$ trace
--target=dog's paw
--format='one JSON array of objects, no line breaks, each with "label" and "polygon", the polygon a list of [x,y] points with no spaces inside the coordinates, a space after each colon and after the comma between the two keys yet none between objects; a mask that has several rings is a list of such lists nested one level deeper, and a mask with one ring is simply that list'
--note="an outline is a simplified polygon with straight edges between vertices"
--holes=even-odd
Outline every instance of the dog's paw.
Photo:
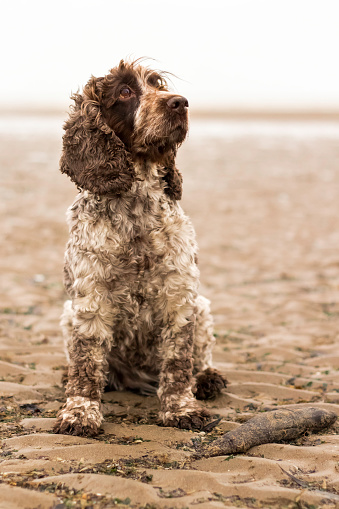
[{"label": "dog's paw", "polygon": [[178,414],[166,412],[165,414],[161,415],[161,419],[163,426],[176,427],[182,429],[197,430],[201,430],[206,424],[210,419],[210,415],[208,411],[201,408],[185,414]]},{"label": "dog's paw", "polygon": [[68,398],[64,408],[61,409],[58,414],[56,423],[53,429],[54,433],[81,436],[93,436],[97,435],[103,418],[100,408],[100,402],[91,400],[83,397],[78,396]]},{"label": "dog's paw", "polygon": [[220,394],[221,390],[227,386],[227,380],[216,370],[212,368],[208,368],[201,372],[196,375],[196,384],[194,393],[197,400],[202,400],[211,399],[215,397]]}]

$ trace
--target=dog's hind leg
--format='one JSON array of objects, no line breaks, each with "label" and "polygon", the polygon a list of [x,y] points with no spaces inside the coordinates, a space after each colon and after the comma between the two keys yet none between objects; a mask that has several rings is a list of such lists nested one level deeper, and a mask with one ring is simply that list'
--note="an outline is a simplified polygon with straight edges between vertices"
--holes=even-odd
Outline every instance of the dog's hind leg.
[{"label": "dog's hind leg", "polygon": [[197,309],[194,335],[193,352],[194,371],[196,383],[193,391],[197,399],[210,399],[218,395],[222,389],[226,387],[227,381],[217,370],[213,368],[212,361],[212,349],[215,343],[215,338],[213,334],[213,319],[210,312],[210,304],[208,300],[202,296],[198,296],[196,300],[196,305]]}]

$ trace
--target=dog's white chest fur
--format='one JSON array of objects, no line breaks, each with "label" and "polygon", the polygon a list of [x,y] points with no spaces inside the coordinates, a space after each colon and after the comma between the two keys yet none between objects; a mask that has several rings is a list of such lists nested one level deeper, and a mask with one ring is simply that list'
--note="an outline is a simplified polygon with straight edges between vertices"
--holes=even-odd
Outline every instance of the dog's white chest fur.
[{"label": "dog's white chest fur", "polygon": [[[98,197],[86,191],[80,193],[68,212],[68,220],[70,228],[70,238],[65,258],[79,261],[72,265],[74,273],[69,275],[72,283],[83,273],[91,274],[91,264],[102,274],[105,285],[103,291],[108,292],[107,298],[114,301],[114,305],[118,304],[121,310],[121,318],[128,316],[129,326],[140,328],[139,318],[156,325],[158,310],[162,320],[175,309],[185,308],[187,304],[191,305],[197,295],[199,274],[195,261],[197,247],[193,226],[179,204],[167,197],[163,190],[163,184],[155,168],[151,168],[146,177],[140,174],[138,180],[134,182],[131,191],[120,197],[115,196]],[[148,317],[137,316],[136,309],[147,309]],[[72,296],[72,285],[69,285],[69,291]]]}]

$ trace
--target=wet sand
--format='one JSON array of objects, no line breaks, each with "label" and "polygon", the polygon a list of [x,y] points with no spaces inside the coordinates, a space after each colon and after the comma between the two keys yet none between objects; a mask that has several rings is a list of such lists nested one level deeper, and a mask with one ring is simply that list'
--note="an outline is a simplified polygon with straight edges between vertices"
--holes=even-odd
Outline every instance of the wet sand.
[{"label": "wet sand", "polygon": [[194,222],[200,248],[201,292],[211,300],[217,340],[214,356],[215,365],[229,378],[229,386],[218,399],[205,403],[213,415],[223,418],[213,433],[195,433],[156,426],[157,399],[126,392],[113,392],[104,394],[105,423],[97,440],[51,434],[55,415],[65,399],[61,381],[65,359],[58,321],[65,296],[62,284],[63,249],[67,239],[65,212],[77,192],[73,184],[58,172],[62,117],[5,115],[0,116],[1,197],[0,294],[0,419],[1,445],[0,468],[0,508],[103,507],[185,508],[339,508],[339,424],[320,434],[306,436],[287,444],[269,444],[256,447],[241,455],[192,460],[193,440],[206,441],[236,427],[259,412],[273,408],[308,405],[331,409],[339,414],[339,354],[338,345],[339,311],[339,124],[334,122],[277,122],[273,121],[192,119],[191,135],[179,152],[178,164],[184,175],[183,206]]}]

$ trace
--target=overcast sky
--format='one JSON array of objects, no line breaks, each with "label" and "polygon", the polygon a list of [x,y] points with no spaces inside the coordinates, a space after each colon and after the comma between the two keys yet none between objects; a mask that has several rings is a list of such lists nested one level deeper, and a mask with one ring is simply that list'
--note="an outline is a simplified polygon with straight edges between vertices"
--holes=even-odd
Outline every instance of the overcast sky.
[{"label": "overcast sky", "polygon": [[294,108],[339,109],[339,0],[118,0],[2,0],[1,5],[2,28],[0,32],[1,54],[0,105],[5,106],[68,105],[70,93],[85,84],[91,74],[101,76],[126,56],[149,56],[158,60],[151,65],[173,72],[182,79],[174,81],[175,89],[187,97],[193,107],[236,108]]}]

